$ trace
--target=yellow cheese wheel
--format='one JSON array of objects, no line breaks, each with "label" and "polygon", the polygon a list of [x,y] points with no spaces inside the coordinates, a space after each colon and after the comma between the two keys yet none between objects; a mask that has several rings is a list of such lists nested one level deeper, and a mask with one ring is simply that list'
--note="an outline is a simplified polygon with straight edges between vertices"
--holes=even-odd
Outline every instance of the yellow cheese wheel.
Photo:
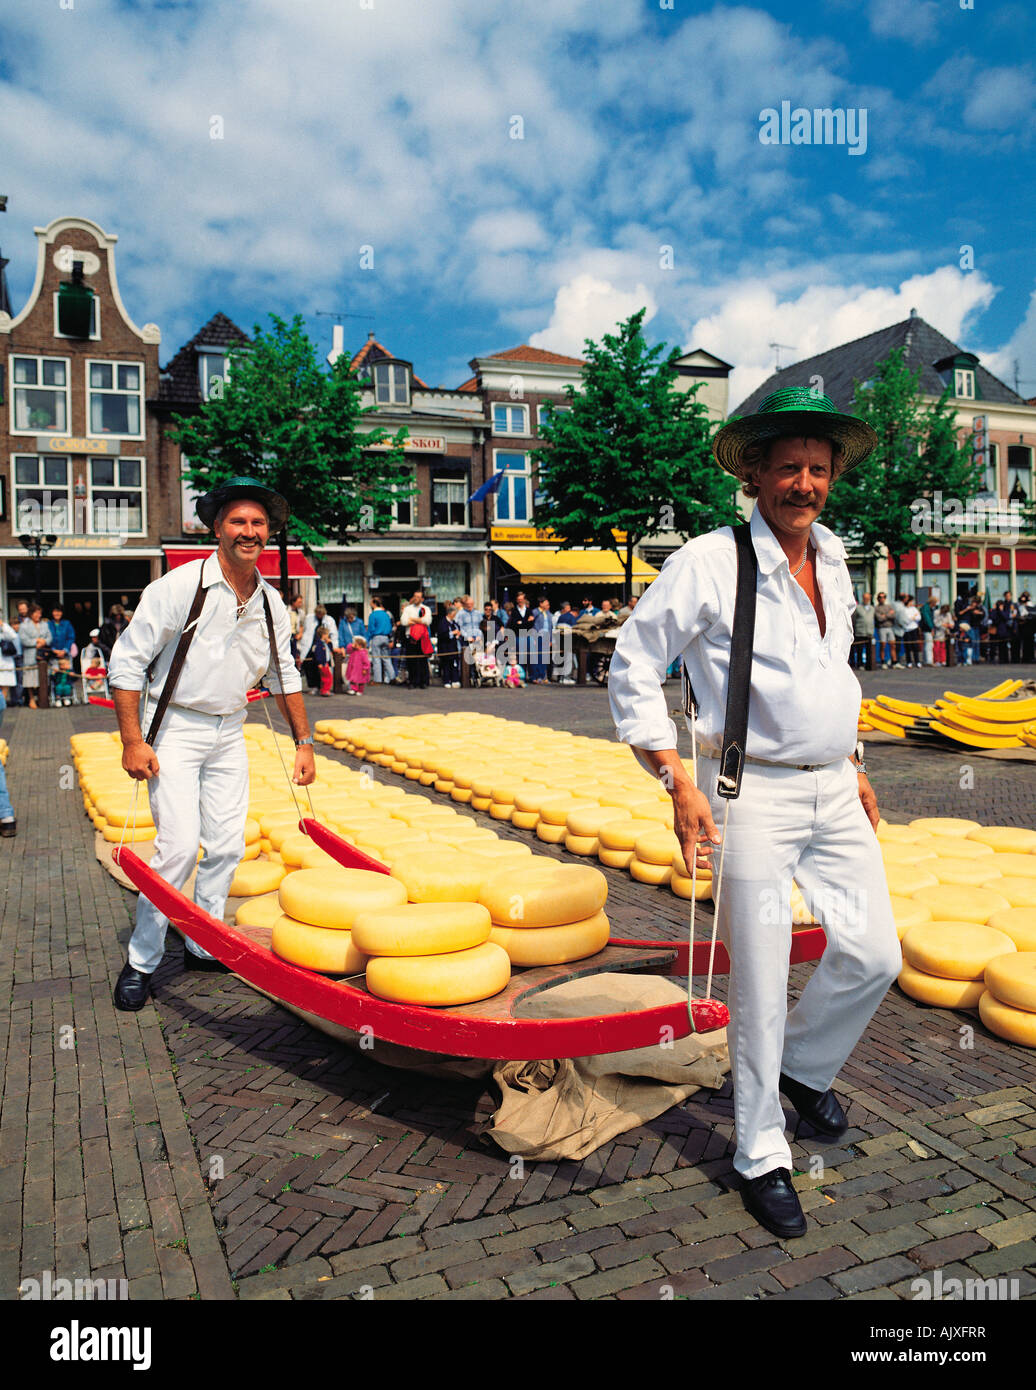
[{"label": "yellow cheese wheel", "polygon": [[586,919],[603,908],[607,897],[607,879],[600,870],[590,866],[570,865],[545,860],[518,868],[501,870],[486,881],[478,899],[488,910],[495,924],[527,929],[560,925]]},{"label": "yellow cheese wheel", "polygon": [[482,844],[474,843],[469,848],[465,846],[464,857],[477,857],[477,862],[481,865],[483,860],[495,867],[508,866],[515,867],[514,861],[521,863],[534,857],[532,847],[524,841],[508,840],[494,837],[492,843]]},{"label": "yellow cheese wheel", "polygon": [[932,920],[931,912],[928,907],[914,899],[897,896],[890,896],[894,920],[900,940],[910,927]]},{"label": "yellow cheese wheel", "polygon": [[1036,908],[1036,878],[1016,876],[1006,876],[992,881],[991,887],[1005,898],[1012,908]]},{"label": "yellow cheese wheel", "polygon": [[711,899],[713,895],[713,881],[711,876],[699,874],[694,881],[688,876],[676,873],[674,869],[668,885],[674,894],[685,899],[690,899],[692,895],[692,883],[694,888],[693,897],[698,901]]},{"label": "yellow cheese wheel", "polygon": [[264,838],[272,839],[271,830],[276,829],[280,835],[283,830],[287,833],[295,833],[298,829],[299,815],[292,809],[282,809],[264,814],[260,817],[261,833]]},{"label": "yellow cheese wheel", "polygon": [[491,818],[495,820],[506,821],[510,821],[514,813],[515,808],[513,802],[508,802],[504,803],[495,801],[491,801],[487,809]]},{"label": "yellow cheese wheel", "polygon": [[875,835],[880,843],[923,843],[927,837],[926,832],[909,825],[892,824],[880,821]]},{"label": "yellow cheese wheel", "polygon": [[989,927],[967,921],[936,920],[914,926],[907,931],[902,939],[903,956],[908,963],[928,974],[950,979],[965,980],[980,980],[989,961],[1002,954],[1015,951],[1014,943],[1006,934]]},{"label": "yellow cheese wheel", "polygon": [[996,867],[1002,876],[1036,878],[1036,853],[1014,852],[1005,851],[995,853],[994,858],[990,867]]},{"label": "yellow cheese wheel", "polygon": [[303,851],[300,858],[299,867],[303,869],[337,868],[341,866],[336,859],[311,841],[308,848]]},{"label": "yellow cheese wheel", "polygon": [[241,903],[235,915],[235,926],[272,927],[274,923],[282,914],[278,890],[252,897]]},{"label": "yellow cheese wheel", "polygon": [[246,845],[254,842],[258,842],[261,836],[261,830],[259,822],[250,816],[246,818],[244,830],[244,836]]},{"label": "yellow cheese wheel", "polygon": [[679,843],[673,830],[652,830],[638,836],[635,845],[636,858],[642,862],[671,866],[675,856],[679,851]]},{"label": "yellow cheese wheel", "polygon": [[933,836],[926,843],[927,847],[935,852],[938,856],[955,860],[959,862],[966,860],[983,860],[992,858],[993,852],[992,847],[974,840],[969,837],[951,836]]},{"label": "yellow cheese wheel", "polygon": [[277,956],[294,964],[319,972],[340,975],[356,974],[364,971],[367,957],[355,947],[349,930],[331,930],[300,922],[282,913],[272,925],[271,949]]},{"label": "yellow cheese wheel", "polygon": [[283,863],[287,866],[300,867],[304,853],[313,846],[314,842],[308,834],[298,832],[283,838],[279,850]]},{"label": "yellow cheese wheel", "polygon": [[629,874],[638,881],[656,886],[666,885],[670,882],[673,875],[673,868],[671,864],[665,865],[641,860],[635,855],[629,865]]},{"label": "yellow cheese wheel", "polygon": [[436,955],[405,957],[378,957],[368,961],[366,969],[366,986],[373,995],[395,1002],[431,1006],[457,1006],[488,998],[505,988],[510,978],[510,961],[506,952],[494,942],[487,942],[466,950]]},{"label": "yellow cheese wheel", "polygon": [[968,819],[944,817],[917,818],[909,823],[911,828],[929,834],[939,836],[966,837],[972,831],[981,829],[980,823]]},{"label": "yellow cheese wheel", "polygon": [[492,804],[492,798],[489,796],[480,796],[472,792],[470,795],[470,803],[473,809],[481,812],[489,810]]},{"label": "yellow cheese wheel", "polygon": [[510,818],[512,824],[517,828],[525,830],[531,830],[535,828],[539,822],[540,817],[538,812],[524,812],[516,809]]},{"label": "yellow cheese wheel", "polygon": [[257,859],[261,852],[260,844],[258,840],[246,845],[242,857],[242,862]]},{"label": "yellow cheese wheel", "polygon": [[261,854],[270,854],[272,851],[272,845],[269,839],[263,836],[259,841]]},{"label": "yellow cheese wheel", "polygon": [[934,920],[965,921],[986,924],[994,912],[1012,906],[1005,896],[989,887],[973,887],[937,884],[920,888],[909,895],[928,906]]},{"label": "yellow cheese wheel", "polygon": [[637,838],[642,834],[655,833],[664,833],[666,828],[663,822],[631,817],[617,820],[610,820],[601,826],[598,835],[602,847],[614,850],[634,850]]},{"label": "yellow cheese wheel", "polygon": [[917,866],[885,865],[886,880],[890,894],[899,896],[912,897],[918,890],[938,887],[938,879],[931,873],[922,864]]},{"label": "yellow cheese wheel", "polygon": [[935,876],[940,884],[980,887],[988,885],[999,890],[998,882],[1002,877],[1001,871],[991,861],[1000,857],[995,855],[961,861],[939,858],[925,861],[924,867]]},{"label": "yellow cheese wheel", "polygon": [[285,876],[284,866],[266,859],[260,859],[239,863],[228,891],[228,897],[250,897],[268,893],[278,888]]},{"label": "yellow cheese wheel", "polygon": [[568,832],[564,822],[558,823],[549,822],[541,818],[536,828],[537,838],[546,843],[562,843],[565,839]]},{"label": "yellow cheese wheel", "polygon": [[[886,865],[894,864],[901,865],[913,865],[926,860],[930,861],[936,858],[935,851],[921,843],[896,842],[880,841],[881,854]],[[931,869],[931,864],[927,863],[925,869]]]},{"label": "yellow cheese wheel", "polygon": [[1014,1008],[996,999],[988,988],[979,999],[978,1007],[982,1021],[990,1031],[1007,1040],[1029,1047],[1036,1047],[1036,1013]]},{"label": "yellow cheese wheel", "polygon": [[634,856],[633,850],[622,850],[608,849],[602,843],[598,850],[598,859],[604,866],[623,870],[627,869]]},{"label": "yellow cheese wheel", "polygon": [[566,849],[571,853],[583,856],[591,856],[597,854],[600,842],[596,836],[587,836],[575,835],[569,832],[565,834],[564,842]]},{"label": "yellow cheese wheel", "polygon": [[566,824],[570,834],[579,837],[596,838],[602,825],[619,820],[632,820],[631,814],[621,808],[613,806],[598,806],[594,808],[572,809],[566,817]]},{"label": "yellow cheese wheel", "polygon": [[607,945],[610,933],[608,918],[602,910],[587,919],[563,925],[529,929],[510,928],[493,925],[489,939],[503,948],[507,953],[512,965],[526,967],[559,964],[579,960],[597,953]]},{"label": "yellow cheese wheel", "polygon": [[667,794],[662,798],[650,799],[636,803],[630,807],[632,815],[635,819],[643,819],[661,822],[671,828],[674,822],[674,813],[671,800]]},{"label": "yellow cheese wheel", "polygon": [[135,824],[138,829],[156,828],[150,811],[148,799],[143,795],[138,799],[135,811],[127,800],[110,797],[100,797],[95,803],[97,811],[103,816],[109,825],[120,829],[124,826],[131,826]]},{"label": "yellow cheese wheel", "polygon": [[1036,951],[1022,952],[1014,951],[995,958],[988,963],[985,972],[985,984],[998,1001],[1014,1008],[1036,1013]]},{"label": "yellow cheese wheel", "polygon": [[913,999],[938,1007],[951,1008],[975,1008],[986,988],[981,980],[970,981],[954,980],[930,975],[905,962],[897,980],[900,988]]},{"label": "yellow cheese wheel", "polygon": [[409,903],[442,903],[477,902],[483,882],[495,871],[488,862],[480,864],[473,857],[464,855],[444,855],[440,852],[430,850],[393,858],[392,875],[406,886]]},{"label": "yellow cheese wheel", "polygon": [[599,803],[595,800],[568,796],[540,802],[539,811],[542,822],[567,826],[567,817],[571,812],[579,810],[590,810],[599,808]]},{"label": "yellow cheese wheel", "polygon": [[556,800],[556,794],[555,789],[545,784],[529,784],[528,786],[517,788],[514,794],[514,801],[517,812],[535,812],[538,818],[541,803],[546,800]]},{"label": "yellow cheese wheel", "polygon": [[1011,907],[997,911],[989,919],[987,925],[1001,931],[1010,936],[1019,952],[1036,951],[1036,909]]},{"label": "yellow cheese wheel", "polygon": [[283,911],[294,919],[320,928],[345,930],[350,929],[358,913],[377,908],[401,905],[406,902],[406,888],[400,881],[380,872],[339,867],[332,868],[301,869],[287,877],[280,885],[280,900]]},{"label": "yellow cheese wheel", "polygon": [[357,947],[372,956],[403,956],[434,955],[470,949],[488,940],[491,922],[487,909],[477,902],[428,901],[366,911],[357,914],[351,930]]},{"label": "yellow cheese wheel", "polygon": [[1036,831],[1019,827],[979,827],[969,833],[968,839],[986,846],[1000,852],[1027,853],[1036,848]]}]

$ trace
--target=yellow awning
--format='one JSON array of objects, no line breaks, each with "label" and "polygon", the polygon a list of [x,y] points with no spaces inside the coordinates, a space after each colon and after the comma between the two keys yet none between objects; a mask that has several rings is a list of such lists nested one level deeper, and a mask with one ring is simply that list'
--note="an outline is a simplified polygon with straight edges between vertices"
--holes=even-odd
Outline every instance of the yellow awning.
[{"label": "yellow awning", "polygon": [[[493,554],[515,569],[526,582],[555,583],[578,578],[590,582],[623,581],[624,569],[614,552],[601,549],[580,549],[566,550],[522,548],[518,549],[493,548]],[[659,570],[635,556],[632,567],[632,580],[636,583],[646,583],[657,577]]]}]

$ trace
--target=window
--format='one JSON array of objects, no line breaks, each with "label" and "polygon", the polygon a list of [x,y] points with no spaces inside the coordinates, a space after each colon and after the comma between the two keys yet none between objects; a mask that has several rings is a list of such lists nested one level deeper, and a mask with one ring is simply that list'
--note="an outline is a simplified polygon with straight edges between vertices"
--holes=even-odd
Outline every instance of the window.
[{"label": "window", "polygon": [[[89,331],[88,335],[89,339],[96,340],[100,339],[99,318],[99,300],[97,295],[93,293],[90,311]],[[55,291],[53,296],[54,306],[54,337],[69,337],[73,335],[61,332],[59,321],[59,292]]]},{"label": "window", "polygon": [[1013,445],[1008,447],[1007,456],[1008,473],[1007,482],[1007,495],[1009,500],[1016,500],[1024,503],[1033,499],[1032,476],[1032,451],[1028,446]]},{"label": "window", "polygon": [[58,456],[16,455],[13,461],[14,489],[14,524],[17,531],[38,530],[68,535],[73,529],[73,513],[70,482],[70,459]]},{"label": "window", "polygon": [[[393,525],[409,527],[417,524],[417,494],[413,494],[399,498],[393,504]],[[412,470],[409,475],[401,479],[401,487],[411,487],[415,480],[415,474]]]},{"label": "window", "polygon": [[408,374],[406,366],[394,363],[375,363],[373,369],[373,377],[375,388],[375,397],[378,404],[409,404]]},{"label": "window", "polygon": [[464,478],[439,478],[432,481],[432,524],[440,526],[467,526],[467,500],[468,484]]},{"label": "window", "polygon": [[14,433],[68,433],[68,360],[56,358],[13,356],[11,362],[14,409]]},{"label": "window", "polygon": [[113,434],[125,437],[142,438],[143,365],[113,362],[87,361],[89,408],[89,431],[92,435]]},{"label": "window", "polygon": [[528,436],[529,432],[528,415],[529,408],[525,405],[509,405],[496,402],[493,406],[493,430],[495,434],[510,434],[524,436]]},{"label": "window", "polygon": [[224,354],[216,352],[199,352],[199,380],[201,395],[204,401],[221,398],[224,386],[229,377],[229,358]]},{"label": "window", "polygon": [[499,522],[516,522],[529,523],[531,516],[531,484],[529,458],[527,454],[495,451],[495,471],[505,470],[505,474],[495,494],[496,500],[495,521]]},{"label": "window", "polygon": [[142,459],[103,457],[89,459],[90,479],[90,508],[91,530],[98,534],[143,534],[145,530],[144,505],[144,463]]},{"label": "window", "polygon": [[975,374],[973,370],[958,367],[954,369],[954,395],[960,398],[975,399]]},{"label": "window", "polygon": [[538,405],[538,421],[540,426],[550,422],[552,416],[556,416],[570,411],[571,407],[567,405],[562,405],[547,401]]}]

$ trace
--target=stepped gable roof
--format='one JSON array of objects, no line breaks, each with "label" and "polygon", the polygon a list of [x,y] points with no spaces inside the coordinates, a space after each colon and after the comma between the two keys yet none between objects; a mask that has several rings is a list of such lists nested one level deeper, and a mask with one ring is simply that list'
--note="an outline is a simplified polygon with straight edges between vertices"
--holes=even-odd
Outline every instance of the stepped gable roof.
[{"label": "stepped gable roof", "polygon": [[[361,349],[355,355],[349,365],[354,374],[364,367],[383,360],[400,360],[371,335]],[[421,389],[428,390],[432,389],[422,380],[416,374],[411,367],[411,372],[413,384]]]},{"label": "stepped gable roof", "polygon": [[229,347],[248,342],[248,336],[222,312],[217,312],[173,357],[161,372],[158,398],[159,402],[184,405],[199,405],[203,404],[198,370],[197,349],[201,347]]},{"label": "stepped gable roof", "polygon": [[[934,396],[942,395],[944,384],[934,365],[965,351],[916,314],[900,322],[781,369],[756,388],[731,414],[741,416],[753,414],[761,401],[774,391],[793,386],[809,386],[814,375],[822,378],[824,391],[842,411],[852,411],[855,380],[865,381],[874,376],[876,365],[893,349],[903,347],[905,363],[910,369],[921,368],[919,386],[922,392]],[[983,401],[1021,404],[1023,399],[981,365],[975,364],[977,409]]]}]

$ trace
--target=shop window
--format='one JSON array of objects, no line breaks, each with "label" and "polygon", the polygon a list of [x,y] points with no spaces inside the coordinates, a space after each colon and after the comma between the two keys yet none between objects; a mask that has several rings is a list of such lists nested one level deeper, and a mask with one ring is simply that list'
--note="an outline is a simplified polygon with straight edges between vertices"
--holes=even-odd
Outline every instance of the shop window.
[{"label": "shop window", "polygon": [[142,437],[143,389],[143,369],[140,364],[88,361],[89,429],[92,435],[113,434],[125,437]]},{"label": "shop window", "polygon": [[20,356],[13,356],[11,360],[12,384],[14,411],[14,433],[68,433],[69,406],[68,401],[68,359]]},{"label": "shop window", "polygon": [[15,529],[19,532],[36,530],[61,534],[72,533],[74,519],[70,482],[70,463],[69,458],[31,455],[16,455],[13,460]]},{"label": "shop window", "polygon": [[98,534],[143,534],[145,530],[144,463],[143,459],[102,457],[90,460],[90,506],[91,530]]}]

